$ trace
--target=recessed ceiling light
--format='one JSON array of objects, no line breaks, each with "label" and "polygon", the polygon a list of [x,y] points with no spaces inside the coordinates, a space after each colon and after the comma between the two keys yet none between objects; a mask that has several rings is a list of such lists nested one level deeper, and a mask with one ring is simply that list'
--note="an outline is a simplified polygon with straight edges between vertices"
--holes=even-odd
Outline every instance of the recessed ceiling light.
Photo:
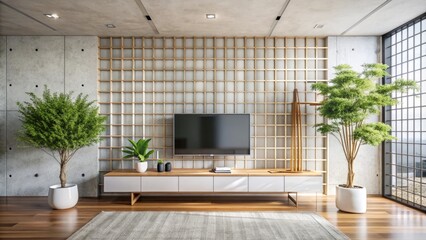
[{"label": "recessed ceiling light", "polygon": [[52,13],[50,14],[44,14],[46,17],[54,19],[58,19],[59,17],[56,13]]},{"label": "recessed ceiling light", "polygon": [[106,24],[106,27],[109,28],[115,28],[117,27],[113,24]]},{"label": "recessed ceiling light", "polygon": [[322,24],[316,24],[314,27],[314,28],[319,29],[323,28],[325,26]]},{"label": "recessed ceiling light", "polygon": [[206,18],[209,19],[215,19],[215,14],[206,14]]}]

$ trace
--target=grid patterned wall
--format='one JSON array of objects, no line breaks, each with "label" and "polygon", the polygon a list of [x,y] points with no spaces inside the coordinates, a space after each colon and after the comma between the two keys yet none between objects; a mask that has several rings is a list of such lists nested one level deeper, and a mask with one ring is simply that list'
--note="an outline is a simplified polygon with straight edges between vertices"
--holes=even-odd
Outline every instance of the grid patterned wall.
[{"label": "grid patterned wall", "polygon": [[[159,152],[160,157],[172,162],[174,168],[210,168],[216,166],[227,166],[235,168],[289,168],[291,135],[291,106],[293,89],[297,88],[301,102],[315,102],[321,100],[311,89],[311,84],[318,81],[327,81],[327,44],[325,38],[210,37],[99,37],[99,76],[98,89],[100,109],[101,114],[108,116],[107,129],[99,148],[100,170],[104,172],[119,168],[132,168],[132,161],[122,159],[121,148],[128,145],[127,139],[152,138],[151,148]],[[173,113],[251,113],[251,156],[173,156]],[[326,181],[327,157],[327,137],[316,133],[313,125],[324,120],[318,116],[314,107],[305,104],[301,106],[303,130],[303,161],[305,169],[323,171]]]},{"label": "grid patterned wall", "polygon": [[426,211],[426,14],[385,35],[383,39],[384,43],[384,55],[385,63],[390,66],[389,71],[392,77],[387,77],[386,82],[390,82],[401,78],[415,80],[420,88],[419,91],[395,94],[393,97],[399,101],[399,105],[392,107],[385,108],[384,121],[392,126],[392,135],[398,138],[385,144],[384,161],[385,170],[384,179],[384,190],[385,196],[395,199],[404,203],[421,209]]}]

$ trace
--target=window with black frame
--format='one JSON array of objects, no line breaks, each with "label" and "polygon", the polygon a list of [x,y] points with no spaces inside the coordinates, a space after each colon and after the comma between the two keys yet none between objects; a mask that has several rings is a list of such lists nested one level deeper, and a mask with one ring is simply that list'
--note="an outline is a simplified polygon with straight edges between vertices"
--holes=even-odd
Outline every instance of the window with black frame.
[{"label": "window with black frame", "polygon": [[384,169],[383,178],[383,192],[385,197],[389,198],[424,211],[426,211],[426,13],[388,33],[383,36],[383,51],[384,63],[390,66],[388,70],[390,76],[384,79],[385,84],[400,78],[414,80],[418,83],[419,91],[411,91],[404,93],[397,93],[392,96],[399,101],[398,105],[384,109],[383,117],[385,122],[392,126],[392,133],[397,139],[392,141],[386,142],[383,149],[383,165]]}]

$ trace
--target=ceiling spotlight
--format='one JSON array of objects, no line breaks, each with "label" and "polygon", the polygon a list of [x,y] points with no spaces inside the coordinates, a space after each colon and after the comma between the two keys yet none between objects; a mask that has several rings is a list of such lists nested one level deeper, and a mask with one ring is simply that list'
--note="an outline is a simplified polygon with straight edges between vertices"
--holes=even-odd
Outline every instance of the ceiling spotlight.
[{"label": "ceiling spotlight", "polygon": [[316,29],[320,29],[324,27],[324,25],[322,24],[317,24],[313,27]]},{"label": "ceiling spotlight", "polygon": [[215,14],[206,14],[206,19],[215,19]]},{"label": "ceiling spotlight", "polygon": [[115,28],[117,27],[113,24],[106,24],[105,26],[108,28]]},{"label": "ceiling spotlight", "polygon": [[58,19],[60,17],[55,13],[51,13],[53,14],[44,14],[46,17],[54,19]]}]

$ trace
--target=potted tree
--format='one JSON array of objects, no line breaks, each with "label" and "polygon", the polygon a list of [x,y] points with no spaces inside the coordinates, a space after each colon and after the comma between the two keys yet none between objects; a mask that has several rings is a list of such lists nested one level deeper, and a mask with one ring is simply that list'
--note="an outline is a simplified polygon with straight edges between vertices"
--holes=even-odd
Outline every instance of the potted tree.
[{"label": "potted tree", "polygon": [[126,154],[128,154],[123,157],[126,158],[131,158],[136,157],[140,161],[136,163],[136,170],[139,172],[145,172],[147,169],[148,165],[146,160],[148,159],[150,155],[154,153],[154,150],[152,150],[148,151],[148,145],[151,140],[152,139],[139,139],[137,142],[130,139],[127,140],[131,143],[131,146],[127,146],[127,147],[121,151]]},{"label": "potted tree", "polygon": [[88,96],[78,95],[76,99],[72,100],[72,93],[52,93],[45,87],[42,97],[38,97],[33,93],[27,93],[30,97],[29,102],[17,102],[22,123],[22,130],[19,134],[18,139],[35,147],[40,148],[55,159],[60,164],[60,171],[59,176],[60,184],[56,185],[50,186],[49,190],[48,201],[50,206],[55,209],[65,209],[74,207],[78,201],[78,193],[77,184],[67,183],[67,165],[74,155],[80,148],[94,144],[100,140],[99,135],[104,129],[103,123],[107,117],[98,115],[98,107],[94,106],[94,101],[87,101]]},{"label": "potted tree", "polygon": [[318,109],[319,113],[329,121],[316,125],[318,131],[324,134],[330,134],[337,138],[344,152],[348,166],[348,172],[346,184],[336,186],[336,207],[344,212],[361,213],[366,212],[366,188],[354,184],[355,171],[354,173],[354,163],[361,145],[365,144],[377,146],[384,141],[395,139],[390,134],[391,127],[381,122],[367,123],[366,119],[373,114],[379,114],[384,106],[396,105],[397,101],[392,98],[391,94],[397,91],[404,91],[417,88],[415,82],[401,79],[385,85],[376,84],[377,78],[381,78],[388,75],[386,71],[388,66],[383,64],[363,64],[363,71],[359,73],[353,70],[351,66],[344,64],[335,67],[336,72],[335,78],[331,79],[328,83],[315,83],[311,87],[325,97]]}]

